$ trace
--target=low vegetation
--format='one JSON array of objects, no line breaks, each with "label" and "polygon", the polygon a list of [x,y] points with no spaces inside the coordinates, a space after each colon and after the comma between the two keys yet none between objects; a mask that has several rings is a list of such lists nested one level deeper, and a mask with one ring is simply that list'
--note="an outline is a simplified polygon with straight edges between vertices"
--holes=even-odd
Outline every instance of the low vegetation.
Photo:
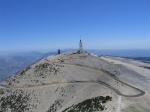
[{"label": "low vegetation", "polygon": [[70,107],[64,110],[63,112],[93,112],[102,111],[106,109],[105,105],[103,105],[109,101],[112,101],[112,97],[108,96],[104,97],[105,96],[98,96],[100,97],[96,97],[94,98],[88,99],[82,102],[77,104],[78,105],[73,105]]},{"label": "low vegetation", "polygon": [[4,93],[4,91],[1,87],[0,89],[0,95],[3,95]]},{"label": "low vegetation", "polygon": [[56,112],[58,108],[61,108],[62,106],[63,100],[59,99],[55,101],[52,105],[52,107],[51,105],[47,112]]},{"label": "low vegetation", "polygon": [[27,67],[20,72],[17,73],[17,75],[21,76],[25,75],[25,73],[32,67],[29,66]]},{"label": "low vegetation", "polygon": [[54,73],[54,75],[58,75],[56,74],[60,71],[60,67],[64,67],[61,65],[55,64],[51,63],[53,64],[49,63],[44,63],[42,64],[36,65],[35,67],[35,71],[34,71],[38,76],[42,76],[42,77],[49,74],[50,75],[52,73]]},{"label": "low vegetation", "polygon": [[18,90],[14,91],[10,93],[9,94],[4,96],[0,98],[0,112],[9,112],[7,111],[14,112],[22,112],[29,111],[29,103],[30,97],[29,99],[29,94],[24,93],[22,90]]}]

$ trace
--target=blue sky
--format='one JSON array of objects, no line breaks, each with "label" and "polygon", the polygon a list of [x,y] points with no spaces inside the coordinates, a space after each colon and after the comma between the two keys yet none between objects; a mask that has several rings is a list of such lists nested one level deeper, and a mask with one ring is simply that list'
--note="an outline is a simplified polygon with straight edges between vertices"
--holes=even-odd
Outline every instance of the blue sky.
[{"label": "blue sky", "polygon": [[62,48],[74,48],[78,47],[78,42],[81,36],[87,49],[150,49],[150,0],[0,0],[0,51],[17,51],[40,50],[48,50]]}]

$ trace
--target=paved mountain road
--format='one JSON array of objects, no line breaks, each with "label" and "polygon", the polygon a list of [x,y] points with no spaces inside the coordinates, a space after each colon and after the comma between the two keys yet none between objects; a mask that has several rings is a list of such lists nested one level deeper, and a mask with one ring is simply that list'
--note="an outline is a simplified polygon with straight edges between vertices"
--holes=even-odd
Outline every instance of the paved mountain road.
[{"label": "paved mountain road", "polygon": [[111,89],[117,94],[120,96],[129,97],[137,97],[142,96],[146,93],[142,90],[137,88],[122,81],[115,77],[114,76],[113,74],[108,72],[108,71],[106,71],[96,68],[85,65],[76,64],[64,63],[60,63],[63,64],[72,65],[82,67],[88,68],[96,70],[101,70],[99,71],[107,72],[107,74],[111,76],[112,78],[121,83],[134,89],[140,92],[139,93],[139,94],[132,95],[128,95],[124,94],[120,91],[114,87],[102,81],[96,80],[90,80],[84,81],[86,80],[82,81],[82,80],[77,81],[61,82],[47,83],[42,85],[38,85],[22,86],[22,87],[16,86],[12,87],[14,86],[9,86],[0,84],[0,86],[1,86],[8,89],[25,89],[32,88],[41,87],[54,85],[63,84],[68,84],[81,83],[79,84],[86,83],[94,83],[101,84],[109,88],[110,89]]}]

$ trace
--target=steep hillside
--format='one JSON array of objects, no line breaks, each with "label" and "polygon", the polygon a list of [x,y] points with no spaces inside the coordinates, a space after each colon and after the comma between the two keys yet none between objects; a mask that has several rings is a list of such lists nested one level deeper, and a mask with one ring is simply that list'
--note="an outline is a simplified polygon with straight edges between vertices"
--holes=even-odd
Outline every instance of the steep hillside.
[{"label": "steep hillside", "polygon": [[149,90],[150,90],[149,84],[150,74],[149,76],[150,70],[145,68],[150,66],[150,65],[140,62],[129,60],[123,58],[109,57],[98,57],[89,53],[79,53],[75,51],[71,51],[59,55],[51,56],[46,57],[31,65],[26,68],[22,71],[2,82],[0,88],[0,111],[3,112],[102,112],[129,112],[133,111],[138,112],[150,112],[150,107],[147,105],[150,104]]}]

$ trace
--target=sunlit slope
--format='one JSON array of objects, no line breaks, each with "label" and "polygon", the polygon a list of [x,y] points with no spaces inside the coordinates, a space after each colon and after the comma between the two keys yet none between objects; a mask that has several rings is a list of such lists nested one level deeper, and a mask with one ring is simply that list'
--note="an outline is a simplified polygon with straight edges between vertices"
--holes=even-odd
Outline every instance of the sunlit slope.
[{"label": "sunlit slope", "polygon": [[[146,108],[144,104],[144,98],[147,103],[149,102],[149,92],[147,84],[149,84],[148,75],[145,73],[148,73],[148,70],[140,66],[139,67],[144,73],[146,75],[140,74],[136,68],[139,64],[127,61],[111,57],[98,57],[88,53],[82,53],[80,54],[76,52],[67,52],[59,55],[51,56],[44,58],[39,61],[34,63],[20,72],[5,81],[1,82],[1,91],[3,91],[3,94],[1,94],[1,109],[5,112],[15,109],[15,112],[18,112],[21,107],[23,112],[72,112],[72,111],[76,112],[83,111],[81,112],[102,111],[107,112],[109,111],[114,112],[122,110],[123,111],[127,111],[131,108],[127,105],[135,105],[135,103],[139,103],[143,108]],[[22,103],[12,106],[13,102],[17,102],[18,100]],[[4,102],[7,98],[8,102]],[[150,65],[146,64],[145,67]],[[21,99],[16,99],[19,97]]]}]

